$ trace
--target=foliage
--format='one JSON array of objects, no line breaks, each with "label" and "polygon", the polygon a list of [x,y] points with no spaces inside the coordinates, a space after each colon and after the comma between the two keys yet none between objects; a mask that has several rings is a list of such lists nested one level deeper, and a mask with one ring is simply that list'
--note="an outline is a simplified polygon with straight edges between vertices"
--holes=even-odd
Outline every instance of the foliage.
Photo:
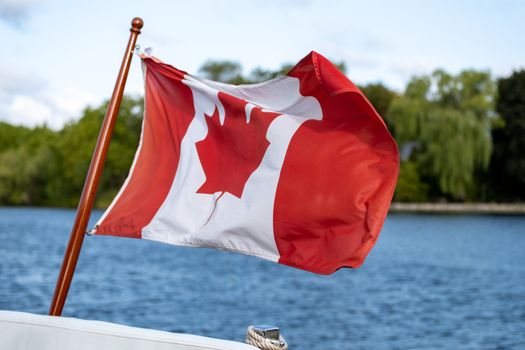
[{"label": "foliage", "polygon": [[394,128],[396,139],[402,148],[407,142],[416,142],[418,146],[410,158],[418,164],[418,169],[421,176],[438,185],[438,192],[433,195],[443,195],[462,200],[466,199],[467,194],[475,184],[475,174],[477,169],[487,169],[492,149],[492,144],[490,135],[491,119],[495,117],[493,105],[495,88],[489,73],[471,70],[466,70],[455,76],[449,74],[441,70],[437,70],[432,75],[413,78],[407,85],[404,95],[393,101],[387,119]]},{"label": "foliage", "polygon": [[381,83],[373,83],[364,86],[360,86],[359,88],[371,103],[379,114],[381,116],[384,118],[388,113],[392,102],[398,95],[394,91],[389,89]]},{"label": "foliage", "polygon": [[4,151],[11,148],[15,148],[21,144],[23,140],[29,138],[32,133],[30,129],[24,127],[18,126],[14,126],[4,122],[0,122],[0,152]]},{"label": "foliage", "polygon": [[237,62],[227,61],[216,61],[210,60],[203,64],[199,70],[200,74],[209,79],[216,81],[233,84],[240,84],[245,83],[244,77],[242,77],[242,69],[241,65]]},{"label": "foliage", "polygon": [[491,187],[493,191],[492,195],[499,199],[506,198],[512,200],[523,200],[525,193],[525,70],[521,70],[513,73],[510,77],[498,80],[498,92],[497,111],[503,120],[503,124],[493,129],[494,151],[491,161]]},{"label": "foliage", "polygon": [[417,165],[413,162],[407,161],[401,163],[399,176],[394,196],[394,201],[407,202],[424,202],[428,201],[428,185],[422,181],[418,172]]},{"label": "foliage", "polygon": [[[5,123],[0,123],[0,135],[9,135],[9,142],[2,141],[0,152],[0,204],[19,205],[33,205],[76,206],[81,192],[91,157],[106,108],[106,103],[95,109],[87,107],[80,121],[68,123],[60,132],[55,132],[45,127],[30,129],[22,127],[14,127]],[[106,198],[110,197],[106,193],[114,194],[123,181],[131,164],[134,152],[138,142],[142,117],[142,99],[124,98],[121,107],[108,154],[99,192],[99,197]]]},{"label": "foliage", "polygon": [[[60,133],[59,149],[62,159],[61,163],[62,183],[55,188],[56,201],[61,205],[70,206],[76,205],[83,185],[89,164],[96,142],[101,124],[107,107],[107,102],[96,108],[86,108],[81,119],[76,122],[67,124]],[[106,160],[104,171],[100,182],[99,197],[108,191],[114,193],[123,182],[131,164],[135,150],[138,144],[143,112],[143,103],[141,99],[124,98],[121,105]]]},{"label": "foliage", "polygon": [[45,127],[30,129],[19,127],[13,127],[4,123],[0,123],[0,135],[6,135],[9,142],[2,144],[0,151],[0,203],[9,203],[17,205],[24,205],[34,203],[46,203],[46,181],[55,170],[56,158],[56,151],[55,146],[56,134],[52,131]]}]

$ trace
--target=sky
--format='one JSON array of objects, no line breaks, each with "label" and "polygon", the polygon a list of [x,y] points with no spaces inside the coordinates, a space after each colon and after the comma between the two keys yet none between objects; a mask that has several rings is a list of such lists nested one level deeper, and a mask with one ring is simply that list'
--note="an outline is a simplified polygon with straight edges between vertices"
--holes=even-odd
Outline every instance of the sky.
[{"label": "sky", "polygon": [[[412,76],[430,73],[438,67],[454,73],[469,68],[490,70],[495,78],[511,75],[512,71],[525,68],[525,1],[517,0],[428,0],[368,1],[340,0],[258,0],[128,1],[0,0],[0,34],[2,49],[0,61],[0,120],[18,125],[35,126],[45,124],[54,129],[59,129],[67,122],[79,118],[87,105],[96,106],[110,97],[129,35],[130,20],[139,15],[145,24],[137,43],[143,48],[152,47],[154,56],[190,73],[197,73],[200,66],[209,59],[232,60],[241,63],[247,73],[256,66],[274,70],[284,63],[296,63],[313,49],[334,61],[345,61],[349,78],[356,84],[380,82],[400,92]],[[138,96],[143,93],[142,76],[139,59],[134,57],[125,93]]]}]

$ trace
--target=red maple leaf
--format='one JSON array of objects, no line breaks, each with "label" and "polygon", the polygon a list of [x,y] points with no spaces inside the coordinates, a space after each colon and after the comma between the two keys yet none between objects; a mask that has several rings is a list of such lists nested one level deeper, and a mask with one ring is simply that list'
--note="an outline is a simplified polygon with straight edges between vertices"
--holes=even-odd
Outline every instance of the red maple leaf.
[{"label": "red maple leaf", "polygon": [[212,115],[205,117],[208,128],[208,133],[205,139],[196,143],[197,152],[207,179],[196,193],[211,194],[219,192],[228,192],[241,199],[244,187],[250,175],[258,168],[269,145],[266,135],[270,123],[280,114],[272,112],[263,112],[261,108],[256,106],[252,109],[248,119],[246,113],[246,101],[221,92],[217,95],[224,108],[225,116],[223,126],[220,122],[217,107]]}]

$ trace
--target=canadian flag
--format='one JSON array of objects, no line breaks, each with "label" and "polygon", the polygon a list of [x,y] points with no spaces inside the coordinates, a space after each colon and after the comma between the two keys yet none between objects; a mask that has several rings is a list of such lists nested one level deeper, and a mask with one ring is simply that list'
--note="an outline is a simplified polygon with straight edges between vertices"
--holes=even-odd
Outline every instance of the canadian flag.
[{"label": "canadian flag", "polygon": [[149,239],[178,245],[215,248],[247,254],[318,273],[329,274],[342,267],[359,267],[377,239],[389,207],[397,179],[399,164],[398,148],[381,118],[358,88],[350,81],[328,60],[316,52],[311,52],[286,75],[260,84],[234,86],[199,78],[150,57],[143,57],[145,88],[145,112],[140,142],[129,175],[120,191],[92,231],[96,234]]}]

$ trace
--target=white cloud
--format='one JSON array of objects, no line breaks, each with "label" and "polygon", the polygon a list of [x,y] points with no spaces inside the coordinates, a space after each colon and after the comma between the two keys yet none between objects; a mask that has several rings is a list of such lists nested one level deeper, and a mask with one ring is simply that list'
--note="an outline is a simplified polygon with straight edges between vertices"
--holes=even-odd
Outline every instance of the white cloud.
[{"label": "white cloud", "polygon": [[66,122],[80,117],[82,110],[89,104],[100,103],[101,99],[90,93],[68,86],[54,86],[43,78],[37,73],[22,69],[20,67],[3,65],[0,69],[0,119],[13,124],[32,127],[45,124],[54,129],[60,129]]},{"label": "white cloud", "polygon": [[64,112],[71,115],[71,118],[88,104],[93,102],[97,99],[92,95],[82,91],[70,90],[65,90],[51,96],[50,97],[51,102],[54,104],[55,108]]},{"label": "white cloud", "polygon": [[22,125],[30,127],[39,126],[45,124],[49,127],[56,130],[60,129],[65,123],[71,120],[78,119],[81,115],[83,109],[89,104],[100,103],[99,99],[89,93],[70,89],[66,90],[47,90],[43,92],[34,94],[15,94],[8,96],[4,96],[0,101],[0,119],[16,125]]},{"label": "white cloud", "polygon": [[21,125],[19,124],[32,125],[40,125],[50,120],[53,114],[51,108],[31,97],[20,95],[15,95],[13,98],[11,103],[7,109],[8,121],[14,124]]},{"label": "white cloud", "polygon": [[10,95],[11,94],[21,94],[29,92],[33,93],[43,89],[47,86],[46,81],[37,75],[18,69],[14,67],[0,66],[0,75],[3,79],[0,79],[0,94]]},{"label": "white cloud", "polygon": [[88,105],[100,102],[94,95],[83,91],[72,89],[64,89],[57,91],[51,91],[45,94],[42,99],[53,111],[53,116],[48,121],[48,125],[53,128],[56,129],[60,128],[68,121],[79,118],[83,109]]},{"label": "white cloud", "polygon": [[29,18],[31,14],[42,2],[41,0],[0,0],[0,19],[16,27],[19,27],[25,23]]}]

